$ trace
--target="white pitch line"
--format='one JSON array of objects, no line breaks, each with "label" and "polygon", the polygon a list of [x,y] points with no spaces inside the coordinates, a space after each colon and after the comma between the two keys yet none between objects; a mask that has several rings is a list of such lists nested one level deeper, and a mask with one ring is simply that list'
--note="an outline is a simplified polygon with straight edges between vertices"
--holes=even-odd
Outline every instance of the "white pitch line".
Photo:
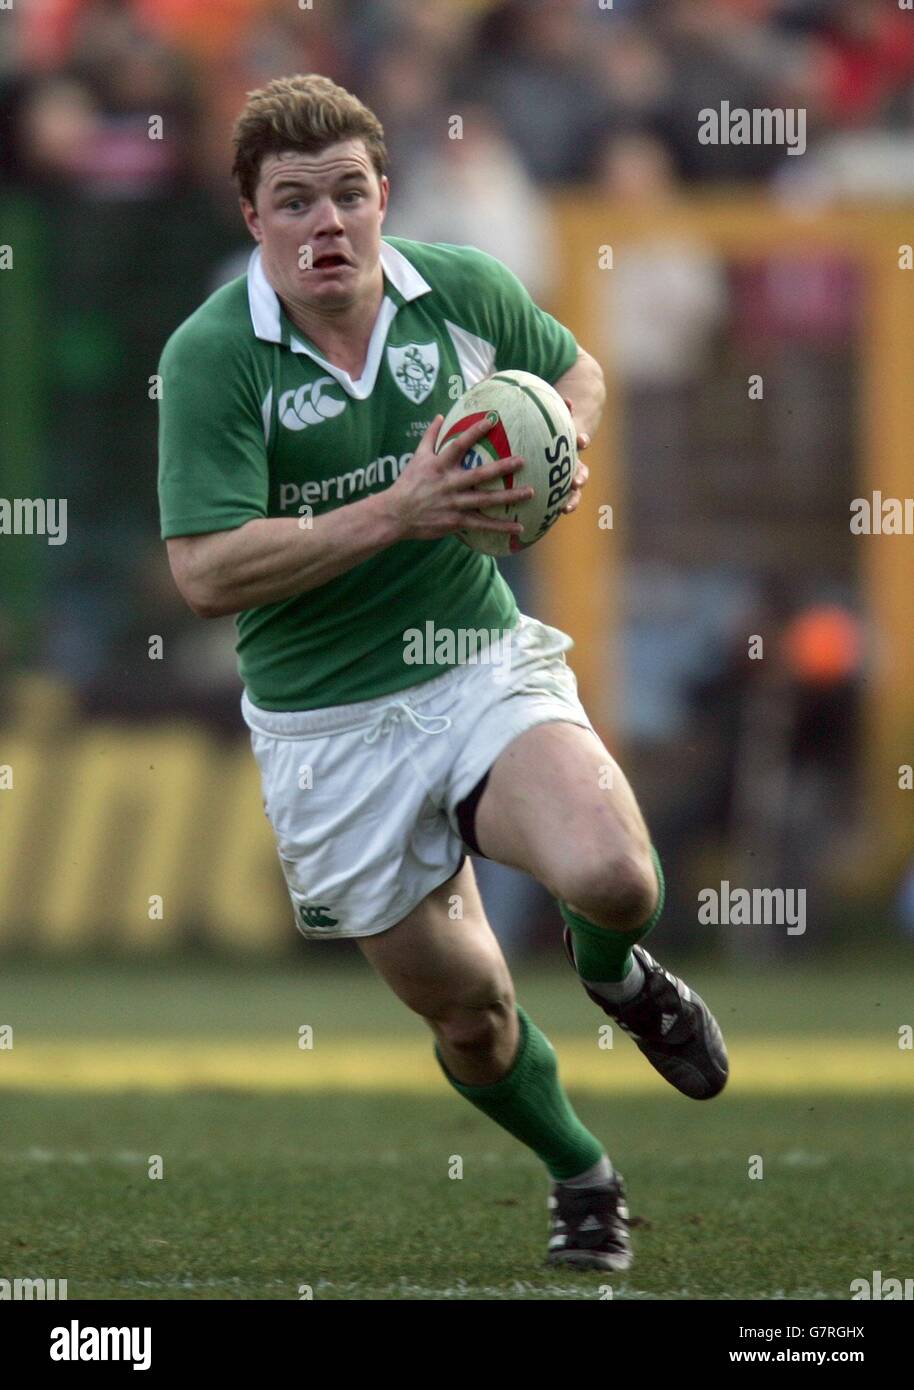
[{"label": "white pitch line", "polygon": [[[592,1290],[584,1283],[572,1285],[546,1284],[518,1280],[509,1285],[501,1286],[465,1284],[437,1287],[403,1281],[385,1284],[341,1282],[319,1279],[311,1285],[318,1302],[322,1293],[350,1294],[367,1300],[377,1295],[404,1296],[430,1300],[463,1300],[473,1298],[520,1301],[521,1296],[527,1295],[585,1300],[598,1299],[600,1285],[609,1284],[613,1290],[613,1301],[637,1300],[660,1301],[700,1300],[705,1301],[834,1301],[836,1297],[819,1290],[800,1289],[789,1294],[782,1290],[708,1296],[687,1288],[659,1291],[637,1289],[626,1284],[611,1284],[612,1272],[595,1270],[586,1273],[595,1280]],[[117,1287],[156,1290],[181,1289],[191,1291],[211,1288],[244,1287],[249,1291],[253,1282],[235,1277],[203,1280],[129,1279],[120,1280]],[[298,1294],[299,1283],[292,1286],[281,1280],[260,1281],[259,1287],[287,1290],[288,1301],[303,1301]],[[308,1280],[302,1276],[299,1284],[308,1284]]]},{"label": "white pitch line", "polygon": [[15,1152],[0,1154],[0,1162],[20,1162],[40,1164],[67,1163],[81,1166],[91,1163],[147,1164],[150,1156],[125,1150],[112,1152],[92,1153],[81,1151],[67,1151],[45,1149],[40,1147],[32,1147],[20,1153]]}]

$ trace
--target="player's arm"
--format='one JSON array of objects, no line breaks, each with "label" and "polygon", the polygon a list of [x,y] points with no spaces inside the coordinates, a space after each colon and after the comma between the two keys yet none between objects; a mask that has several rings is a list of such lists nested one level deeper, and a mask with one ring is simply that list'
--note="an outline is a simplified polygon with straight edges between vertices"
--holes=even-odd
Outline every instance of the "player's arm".
[{"label": "player's arm", "polygon": [[603,370],[597,360],[578,346],[578,359],[554,384],[555,388],[571,407],[578,431],[578,449],[586,448],[598,428],[606,398]]},{"label": "player's arm", "polygon": [[281,601],[330,581],[399,539],[395,519],[371,496],[314,519],[310,527],[303,526],[298,518],[255,518],[238,527],[223,531],[169,538],[166,543],[172,575],[183,598],[199,617],[214,618]]},{"label": "player's arm", "polygon": [[444,417],[438,415],[431,423],[408,466],[390,488],[312,519],[308,527],[298,518],[256,517],[230,529],[167,538],[169,560],[177,588],[193,611],[203,618],[221,617],[280,601],[316,588],[350,570],[388,546],[406,539],[436,540],[465,527],[471,515],[479,528],[520,533],[521,524],[481,517],[478,507],[521,500],[530,494],[525,486],[484,492],[479,485],[523,467],[519,458],[496,459],[471,472],[459,467],[461,458],[490,428],[484,419],[451,441],[436,455],[434,447]]}]

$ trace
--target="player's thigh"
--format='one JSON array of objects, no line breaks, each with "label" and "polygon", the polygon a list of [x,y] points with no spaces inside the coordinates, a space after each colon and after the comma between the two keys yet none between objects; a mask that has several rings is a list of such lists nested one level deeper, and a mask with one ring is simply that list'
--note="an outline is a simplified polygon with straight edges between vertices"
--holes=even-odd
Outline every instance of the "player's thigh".
[{"label": "player's thigh", "polygon": [[515,738],[495,761],[476,810],[475,833],[481,852],[501,863],[528,871],[554,895],[574,903],[576,899],[598,900],[624,879],[652,881],[649,834],[630,784],[600,738],[590,729],[559,720],[536,725]]},{"label": "player's thigh", "polygon": [[378,934],[360,938],[358,944],[368,961],[404,1003],[431,1023],[496,1010],[502,1014],[514,1004],[513,984],[501,948],[486,918],[471,862],[468,857],[457,874],[429,895],[398,924]]}]

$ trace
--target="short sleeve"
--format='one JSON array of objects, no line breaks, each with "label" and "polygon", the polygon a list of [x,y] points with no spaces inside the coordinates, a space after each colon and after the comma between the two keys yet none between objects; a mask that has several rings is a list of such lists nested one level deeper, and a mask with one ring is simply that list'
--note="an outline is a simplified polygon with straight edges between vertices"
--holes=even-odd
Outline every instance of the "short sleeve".
[{"label": "short sleeve", "polygon": [[496,350],[496,369],[529,371],[552,384],[576,362],[578,349],[574,335],[555,318],[537,305],[519,278],[501,262],[486,253],[477,252],[481,274],[479,287],[485,295],[485,309]]},{"label": "short sleeve", "polygon": [[161,394],[159,410],[159,465],[158,484],[162,538],[232,529],[268,514],[269,470],[263,409],[254,375],[241,352],[223,347],[209,337],[180,328],[167,343],[160,360]]}]

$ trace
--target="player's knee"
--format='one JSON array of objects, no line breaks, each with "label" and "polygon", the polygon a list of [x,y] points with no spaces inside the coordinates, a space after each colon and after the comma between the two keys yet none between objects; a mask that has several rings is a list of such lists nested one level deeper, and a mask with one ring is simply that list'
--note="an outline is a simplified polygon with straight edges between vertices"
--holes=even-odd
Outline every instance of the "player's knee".
[{"label": "player's knee", "polygon": [[658,896],[658,879],[648,846],[630,846],[614,854],[592,855],[579,862],[570,876],[566,891],[560,894],[561,898],[589,920],[617,931],[634,931],[645,923],[655,910]]},{"label": "player's knee", "polygon": [[494,987],[483,992],[476,998],[449,1006],[434,1019],[429,1020],[436,1034],[448,1043],[452,1048],[474,1054],[485,1054],[495,1050],[511,1023],[516,1007],[513,989],[507,984]]}]

